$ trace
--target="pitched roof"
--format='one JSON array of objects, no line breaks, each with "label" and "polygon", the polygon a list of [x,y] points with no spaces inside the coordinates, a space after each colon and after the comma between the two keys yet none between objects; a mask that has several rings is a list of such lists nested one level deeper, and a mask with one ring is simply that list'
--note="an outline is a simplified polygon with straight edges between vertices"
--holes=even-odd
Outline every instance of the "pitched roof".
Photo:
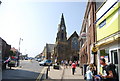
[{"label": "pitched roof", "polygon": [[69,40],[74,36],[75,36],[79,37],[76,31],[74,31],[74,33],[67,39]]}]

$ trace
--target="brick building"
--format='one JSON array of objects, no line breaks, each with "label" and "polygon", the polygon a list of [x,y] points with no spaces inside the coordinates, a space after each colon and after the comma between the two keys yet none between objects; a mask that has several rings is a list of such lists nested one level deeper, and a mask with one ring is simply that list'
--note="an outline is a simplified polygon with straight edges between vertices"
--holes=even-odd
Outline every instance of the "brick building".
[{"label": "brick building", "polygon": [[96,40],[96,30],[94,22],[95,22],[96,17],[95,10],[95,6],[96,6],[95,2],[88,2],[87,5],[83,21],[82,26],[80,33],[79,41],[80,43],[80,53],[79,51],[80,57],[80,65],[82,68],[84,64],[87,64],[94,63],[94,54],[93,56],[91,49],[92,51],[93,44],[95,44]]},{"label": "brick building", "polygon": [[[0,59],[2,59],[2,61],[6,60],[9,56],[10,48],[11,50],[11,45],[8,45],[5,40],[3,40],[0,36],[0,56],[2,56]],[[5,68],[4,64],[2,64],[3,68]]]}]

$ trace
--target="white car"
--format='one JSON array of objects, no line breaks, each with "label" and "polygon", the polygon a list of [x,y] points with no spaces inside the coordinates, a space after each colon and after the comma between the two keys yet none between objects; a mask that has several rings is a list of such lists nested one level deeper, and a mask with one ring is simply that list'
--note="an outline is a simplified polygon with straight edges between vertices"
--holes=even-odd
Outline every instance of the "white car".
[{"label": "white car", "polygon": [[39,59],[36,60],[39,62],[41,62],[43,60],[39,58]]},{"label": "white car", "polygon": [[52,65],[52,61],[50,60],[44,60],[40,62],[39,63],[40,67],[42,64],[43,66],[48,65]]}]

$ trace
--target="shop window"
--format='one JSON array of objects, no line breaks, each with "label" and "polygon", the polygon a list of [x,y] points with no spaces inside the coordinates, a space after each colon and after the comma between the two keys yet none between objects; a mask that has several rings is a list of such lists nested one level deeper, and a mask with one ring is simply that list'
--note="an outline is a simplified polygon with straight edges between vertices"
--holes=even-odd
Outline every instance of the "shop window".
[{"label": "shop window", "polygon": [[105,58],[106,62],[110,62],[109,53],[109,49],[102,49],[104,50],[100,50],[100,56]]}]

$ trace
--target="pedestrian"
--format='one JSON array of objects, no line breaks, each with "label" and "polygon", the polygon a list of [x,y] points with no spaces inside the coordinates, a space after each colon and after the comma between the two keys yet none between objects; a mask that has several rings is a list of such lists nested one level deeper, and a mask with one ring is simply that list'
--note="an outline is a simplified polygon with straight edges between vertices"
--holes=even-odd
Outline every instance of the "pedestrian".
[{"label": "pedestrian", "polygon": [[88,71],[87,70],[85,77],[86,75],[86,81],[93,81],[93,72],[92,74],[93,68],[91,66]]},{"label": "pedestrian", "polygon": [[63,67],[64,64],[64,61],[62,59],[61,63]]},{"label": "pedestrian", "polygon": [[[110,67],[112,66],[106,64],[106,62],[104,58],[101,58],[100,60],[100,64],[103,65],[102,69],[102,73],[100,73],[98,74],[102,77],[102,81],[118,81],[116,79],[115,66]],[[96,76],[96,78],[97,78],[97,77]]]},{"label": "pedestrian", "polygon": [[76,66],[78,66],[78,61],[74,62],[76,63]]},{"label": "pedestrian", "polygon": [[88,65],[86,71],[88,71],[91,67],[92,69],[92,71],[93,75],[97,75],[96,67],[95,67],[93,63],[92,63]]},{"label": "pedestrian", "polygon": [[80,66],[80,61],[78,61],[78,66]]},{"label": "pedestrian", "polygon": [[65,64],[66,69],[68,65],[68,61],[66,59]]},{"label": "pedestrian", "polygon": [[76,67],[76,65],[74,61],[72,64],[72,74],[74,75]]},{"label": "pedestrian", "polygon": [[72,61],[70,60],[69,62],[69,66],[71,66],[72,65]]}]

